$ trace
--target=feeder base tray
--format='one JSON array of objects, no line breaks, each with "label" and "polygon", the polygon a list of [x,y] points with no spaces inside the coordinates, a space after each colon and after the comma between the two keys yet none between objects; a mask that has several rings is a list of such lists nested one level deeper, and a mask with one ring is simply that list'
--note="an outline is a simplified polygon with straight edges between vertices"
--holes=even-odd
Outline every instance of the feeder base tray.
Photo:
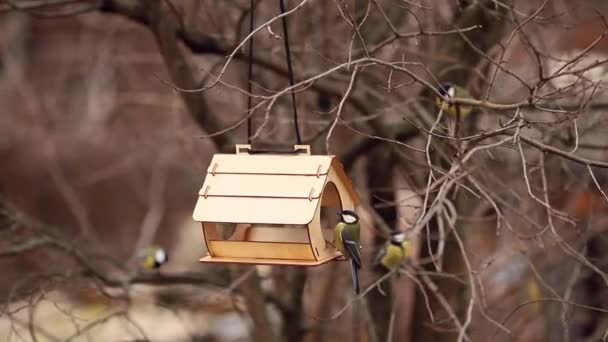
[{"label": "feeder base tray", "polygon": [[248,264],[268,265],[287,266],[318,266],[333,260],[339,260],[340,254],[337,254],[321,260],[276,260],[272,259],[250,258],[241,258],[219,257],[212,257],[208,255],[200,259],[199,261],[205,263],[225,263]]}]

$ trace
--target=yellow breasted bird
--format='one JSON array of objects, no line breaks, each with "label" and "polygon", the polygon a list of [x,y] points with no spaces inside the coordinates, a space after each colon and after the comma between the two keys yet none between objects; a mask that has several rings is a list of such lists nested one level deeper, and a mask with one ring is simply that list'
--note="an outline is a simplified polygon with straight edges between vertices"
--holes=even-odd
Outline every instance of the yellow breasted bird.
[{"label": "yellow breasted bird", "polygon": [[[455,117],[458,115],[461,118],[465,118],[471,113],[472,107],[465,105],[450,103],[439,97],[436,97],[436,104],[438,108],[443,109],[443,112],[450,116]],[[440,86],[439,91],[440,95],[448,99],[457,98],[461,98],[466,99],[471,97],[469,93],[466,89],[462,87],[449,82],[445,82]]]},{"label": "yellow breasted bird", "polygon": [[449,82],[444,82],[439,89],[439,94],[445,98],[436,97],[436,105],[449,119],[452,124],[450,128],[450,135],[455,136],[457,135],[458,128],[460,121],[468,116],[472,110],[472,106],[451,103],[445,99],[462,98],[466,99],[471,97],[467,90],[464,88]]},{"label": "yellow breasted bird", "polygon": [[412,247],[410,241],[406,239],[405,234],[401,232],[397,232],[392,234],[390,239],[377,255],[374,263],[375,267],[389,271],[399,267],[403,264],[403,262],[410,258],[412,253]]},{"label": "yellow breasted bird", "polygon": [[356,295],[360,293],[359,275],[359,271],[362,267],[360,252],[360,230],[359,217],[354,211],[348,210],[343,210],[338,213],[342,219],[336,226],[334,230],[334,244],[337,250],[350,262],[354,291]]},{"label": "yellow breasted bird", "polygon": [[164,248],[157,246],[152,246],[145,249],[138,254],[139,263],[141,268],[149,270],[154,269],[158,269],[163,265],[168,262],[169,258],[168,254]]}]

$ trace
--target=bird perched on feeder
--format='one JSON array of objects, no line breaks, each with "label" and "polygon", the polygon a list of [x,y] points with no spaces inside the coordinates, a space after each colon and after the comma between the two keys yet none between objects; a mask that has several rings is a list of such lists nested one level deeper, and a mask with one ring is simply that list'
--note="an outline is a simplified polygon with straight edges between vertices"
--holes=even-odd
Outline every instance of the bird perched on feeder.
[{"label": "bird perched on feeder", "polygon": [[341,221],[336,226],[334,230],[334,243],[337,250],[350,262],[354,291],[356,295],[360,293],[359,276],[359,271],[362,267],[360,251],[360,227],[358,214],[351,210],[344,210],[337,213],[341,217]]},{"label": "bird perched on feeder", "polygon": [[445,113],[454,124],[450,129],[450,134],[455,137],[460,120],[465,118],[472,112],[472,107],[470,106],[452,103],[445,101],[455,98],[461,98],[466,99],[471,97],[467,90],[464,88],[449,82],[444,82],[439,89],[439,94],[444,98],[438,97],[436,99],[436,106]]},{"label": "bird perched on feeder", "polygon": [[406,239],[404,232],[396,232],[391,235],[390,239],[380,251],[376,257],[374,264],[376,268],[387,271],[391,271],[401,266],[407,259],[411,257],[412,251],[412,247],[410,241]]},{"label": "bird perched on feeder", "polygon": [[157,246],[152,246],[147,248],[140,252],[138,256],[140,267],[144,269],[150,270],[159,268],[163,265],[168,262],[169,258],[168,254],[164,248]]}]

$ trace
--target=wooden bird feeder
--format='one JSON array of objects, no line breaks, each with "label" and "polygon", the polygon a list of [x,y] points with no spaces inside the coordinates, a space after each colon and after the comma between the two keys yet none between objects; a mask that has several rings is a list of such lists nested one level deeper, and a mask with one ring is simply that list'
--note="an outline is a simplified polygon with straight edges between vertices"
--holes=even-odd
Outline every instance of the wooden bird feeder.
[{"label": "wooden bird feeder", "polygon": [[201,222],[208,255],[202,258],[201,262],[312,266],[323,264],[340,256],[333,245],[333,226],[321,227],[321,208],[331,208],[330,215],[337,219],[338,210],[354,209],[359,199],[341,164],[333,155],[311,155],[309,145],[295,145],[292,153],[255,153],[249,145],[236,145],[236,154],[215,154],[210,164],[193,213],[194,220]]}]

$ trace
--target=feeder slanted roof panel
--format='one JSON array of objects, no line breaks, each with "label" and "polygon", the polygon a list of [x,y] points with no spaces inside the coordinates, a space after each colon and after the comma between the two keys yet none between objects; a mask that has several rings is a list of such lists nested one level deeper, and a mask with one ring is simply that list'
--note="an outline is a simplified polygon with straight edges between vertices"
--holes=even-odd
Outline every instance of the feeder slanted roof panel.
[{"label": "feeder slanted roof panel", "polygon": [[314,176],[286,175],[268,175],[264,174],[260,175],[246,174],[207,174],[204,185],[199,192],[199,196],[214,197],[218,196],[229,197],[245,197],[278,198],[309,199],[319,198],[326,179],[326,175]]},{"label": "feeder slanted roof panel", "polygon": [[259,224],[273,224],[306,225],[312,221],[319,200],[297,199],[271,198],[233,197],[199,197],[193,216],[195,220],[206,222],[246,223]]},{"label": "feeder slanted roof panel", "polygon": [[328,174],[333,156],[319,155],[264,155],[232,154],[217,154],[214,155],[207,172],[212,174],[225,173],[248,174],[271,174],[294,175],[317,175]]},{"label": "feeder slanted roof panel", "polygon": [[332,164],[333,156],[320,156],[300,155],[288,156],[280,155],[216,154],[211,161],[192,217],[197,221],[216,222],[305,225],[311,222],[314,216]]}]

